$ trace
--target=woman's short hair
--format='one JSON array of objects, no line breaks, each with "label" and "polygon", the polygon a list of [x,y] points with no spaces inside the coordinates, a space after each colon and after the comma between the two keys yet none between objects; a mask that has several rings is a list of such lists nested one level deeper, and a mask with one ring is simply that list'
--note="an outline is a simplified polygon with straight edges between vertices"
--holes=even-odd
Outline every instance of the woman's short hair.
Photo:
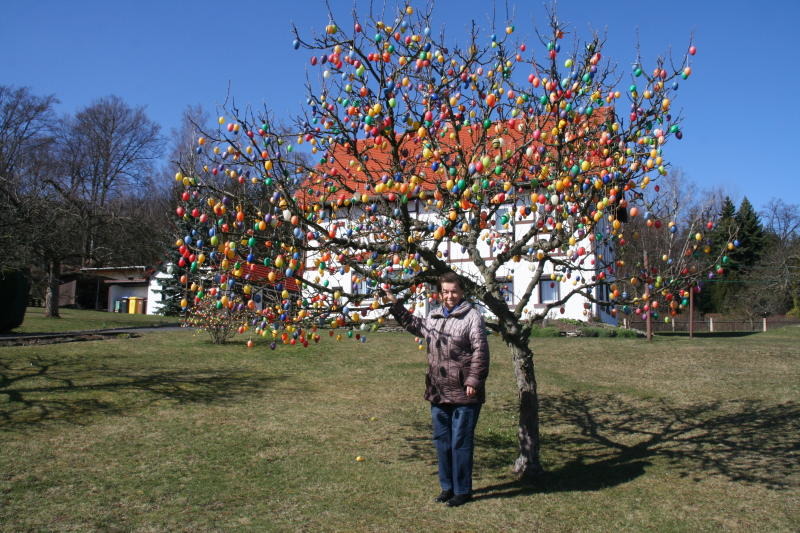
[{"label": "woman's short hair", "polygon": [[449,271],[439,276],[437,282],[438,289],[441,290],[442,283],[453,283],[457,285],[463,292],[466,288],[464,287],[460,277],[455,272]]}]

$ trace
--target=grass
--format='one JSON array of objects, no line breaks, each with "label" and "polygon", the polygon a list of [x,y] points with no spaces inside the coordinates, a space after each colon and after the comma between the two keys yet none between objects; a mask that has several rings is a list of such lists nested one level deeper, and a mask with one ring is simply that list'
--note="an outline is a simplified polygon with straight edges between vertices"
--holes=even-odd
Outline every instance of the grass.
[{"label": "grass", "polygon": [[180,320],[176,317],[168,317],[156,315],[132,314],[115,313],[64,308],[60,309],[61,318],[55,319],[45,317],[43,308],[28,307],[23,324],[9,333],[13,334],[56,333],[76,331],[149,326],[172,325],[178,325]]},{"label": "grass", "polygon": [[518,484],[507,469],[515,457],[515,388],[508,352],[495,336],[491,340],[492,362],[487,401],[478,424],[475,479],[476,501],[454,510],[430,501],[437,492],[435,457],[429,439],[429,411],[422,398],[424,358],[409,334],[370,333],[368,343],[325,338],[318,346],[269,349],[262,339],[249,351],[240,337],[232,345],[216,346],[189,330],[147,332],[136,338],[54,345],[0,348],[0,528],[4,531],[379,531],[796,531],[800,526],[800,474],[798,466],[800,364],[800,327],[737,338],[701,339],[657,337],[655,341],[596,338],[533,338],[542,405],[543,459],[548,472],[536,485]]}]

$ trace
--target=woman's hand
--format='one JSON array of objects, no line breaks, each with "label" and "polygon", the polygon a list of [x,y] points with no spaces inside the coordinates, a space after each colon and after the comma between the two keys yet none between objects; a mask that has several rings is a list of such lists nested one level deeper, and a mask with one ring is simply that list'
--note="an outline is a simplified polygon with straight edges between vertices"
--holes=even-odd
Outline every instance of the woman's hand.
[{"label": "woman's hand", "polygon": [[472,397],[476,395],[478,390],[470,386],[466,386],[466,394],[468,397]]}]

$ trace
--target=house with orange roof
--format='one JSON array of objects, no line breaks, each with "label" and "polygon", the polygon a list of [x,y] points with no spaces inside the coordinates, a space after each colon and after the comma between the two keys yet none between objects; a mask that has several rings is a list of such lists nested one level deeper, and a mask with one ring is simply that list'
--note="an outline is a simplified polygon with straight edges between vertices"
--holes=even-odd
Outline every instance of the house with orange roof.
[{"label": "house with orange roof", "polygon": [[[300,202],[324,206],[321,218],[330,236],[341,236],[358,230],[359,222],[370,216],[372,206],[379,198],[405,204],[413,219],[433,222],[442,215],[431,207],[443,178],[435,173],[442,172],[426,153],[424,143],[412,136],[401,137],[397,148],[378,146],[372,140],[359,140],[355,143],[334,145],[297,194]],[[535,224],[542,228],[541,238],[547,238],[547,228],[552,220],[548,198],[541,194],[532,194],[528,172],[523,169],[515,186],[507,195],[500,194],[492,203],[499,205],[490,218],[480,221],[487,228],[478,246],[482,260],[490,263],[510,243],[522,238]],[[550,261],[526,309],[528,315],[534,315],[571,293],[577,285],[604,279],[611,282],[613,250],[607,243],[579,233],[578,257],[565,257],[564,265]],[[480,158],[464,159],[457,163],[458,154],[473,154],[475,145],[483,144],[487,153],[527,142],[528,152],[541,153],[547,149],[543,144],[526,138],[513,126],[489,137],[464,127],[455,136],[436,140],[448,147],[453,166],[469,159],[470,165],[483,166]],[[306,253],[303,275],[307,280],[340,288],[343,293],[366,295],[360,309],[366,317],[372,316],[369,303],[375,289],[374,282],[345,267],[328,269],[321,276],[317,268],[325,252],[321,245],[319,253]],[[613,324],[618,323],[609,306],[601,306],[579,294],[575,294],[549,312],[550,317],[583,320],[594,319]],[[504,296],[509,304],[517,303],[534,275],[535,263],[521,259],[509,262],[498,270],[497,281],[502,284]],[[477,280],[482,278],[464,246],[445,237],[436,251],[455,271]],[[608,301],[608,283],[600,283],[593,289],[596,299]],[[435,302],[423,298],[414,311],[424,315]],[[398,157],[407,163],[399,173],[396,164]],[[594,120],[605,121],[606,113],[600,110]],[[603,231],[607,221],[601,220],[598,227]],[[402,265],[398,265],[398,275],[402,275]]]}]

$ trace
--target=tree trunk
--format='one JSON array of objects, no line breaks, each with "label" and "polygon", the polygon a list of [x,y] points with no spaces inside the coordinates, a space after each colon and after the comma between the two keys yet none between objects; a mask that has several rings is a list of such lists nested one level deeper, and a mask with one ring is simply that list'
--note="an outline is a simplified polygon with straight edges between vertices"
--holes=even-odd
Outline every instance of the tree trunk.
[{"label": "tree trunk", "polygon": [[518,389],[519,424],[518,431],[519,453],[512,470],[523,478],[534,478],[543,472],[540,460],[539,415],[539,403],[534,369],[533,354],[524,338],[508,343],[511,349]]},{"label": "tree trunk", "polygon": [[59,309],[59,297],[60,275],[61,265],[59,260],[50,260],[48,263],[47,286],[45,301],[45,317],[60,318]]}]

